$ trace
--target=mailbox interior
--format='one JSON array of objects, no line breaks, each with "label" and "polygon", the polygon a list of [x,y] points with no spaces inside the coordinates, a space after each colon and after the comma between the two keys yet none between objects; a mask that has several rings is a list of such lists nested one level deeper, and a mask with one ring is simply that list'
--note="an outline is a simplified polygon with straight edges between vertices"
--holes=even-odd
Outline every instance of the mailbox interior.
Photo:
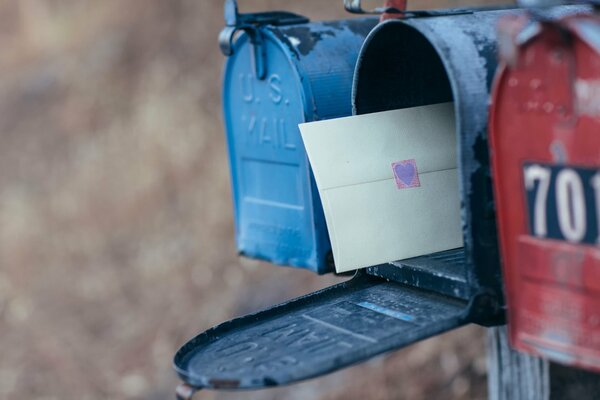
[{"label": "mailbox interior", "polygon": [[[391,21],[381,25],[378,30],[371,35],[363,47],[356,72],[353,90],[353,110],[355,114],[364,114],[454,101],[451,81],[446,68],[438,52],[427,38],[418,30],[408,24],[397,21]],[[413,284],[461,298],[469,298],[468,276],[465,259],[466,255],[464,248],[460,248],[420,257],[395,262],[370,268],[368,273],[409,284]],[[460,124],[457,112],[456,131],[458,132]],[[457,156],[460,160],[460,145]]]}]

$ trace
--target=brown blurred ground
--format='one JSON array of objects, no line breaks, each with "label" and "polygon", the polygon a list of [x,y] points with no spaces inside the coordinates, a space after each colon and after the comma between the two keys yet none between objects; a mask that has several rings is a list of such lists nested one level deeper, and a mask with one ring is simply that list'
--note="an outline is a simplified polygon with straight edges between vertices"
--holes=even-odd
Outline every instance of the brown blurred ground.
[{"label": "brown blurred ground", "polygon": [[[0,399],[170,399],[177,381],[171,369],[172,354],[185,340],[215,323],[330,284],[339,279],[237,259],[234,246],[228,169],[220,113],[220,83],[222,59],[215,38],[222,24],[222,0],[0,0],[0,303]],[[282,389],[250,393],[202,394],[199,399],[473,399],[485,397],[485,364],[481,328],[468,327],[330,376]],[[342,17],[341,0],[265,1],[242,0],[243,9],[291,9],[317,19]],[[414,2],[413,7],[431,5]]]}]

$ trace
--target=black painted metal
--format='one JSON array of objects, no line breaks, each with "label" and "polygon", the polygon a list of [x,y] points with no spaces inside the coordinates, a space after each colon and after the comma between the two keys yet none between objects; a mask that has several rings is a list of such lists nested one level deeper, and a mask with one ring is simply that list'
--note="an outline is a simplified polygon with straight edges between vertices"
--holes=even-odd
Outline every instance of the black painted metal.
[{"label": "black painted metal", "polygon": [[390,280],[429,290],[435,291],[446,295],[468,300],[470,297],[470,288],[463,272],[465,268],[465,259],[464,248],[451,250],[420,257],[412,258],[372,267],[367,270],[369,274]]},{"label": "black painted metal", "polygon": [[[469,297],[484,293],[491,295],[491,310],[485,310],[481,318],[489,321],[492,312],[502,310],[497,306],[503,303],[490,172],[487,147],[487,117],[489,90],[496,66],[496,22],[499,17],[515,12],[511,10],[477,11],[471,14],[407,20],[389,20],[379,25],[368,37],[359,56],[355,77],[353,96],[354,112],[359,114],[454,101],[456,110],[458,155],[464,242],[463,261],[442,262],[446,268],[417,268],[418,274],[428,276],[416,278],[415,268],[406,268],[399,262],[390,267],[369,271],[380,276],[405,282],[414,281],[416,286],[448,292],[448,281],[458,276],[460,284],[452,285],[460,297]],[[427,257],[417,260],[424,264],[428,262]],[[451,270],[450,274],[441,271]]]},{"label": "black painted metal", "polygon": [[496,66],[496,22],[501,16],[516,13],[516,10],[488,10],[453,16],[404,20],[390,20],[381,24],[371,32],[363,46],[356,69],[353,96],[354,113],[360,114],[453,101],[456,109],[458,155],[464,243],[463,260],[454,257],[437,260],[435,268],[430,256],[370,268],[369,273],[382,277],[465,298],[485,294],[489,297],[490,310],[478,310],[482,315],[473,315],[474,320],[489,323],[495,318],[502,321],[500,313],[503,297],[487,141],[487,120],[489,91]]},{"label": "black painted metal", "polygon": [[202,333],[180,349],[175,358],[175,368],[183,380],[197,388],[238,389],[260,388],[291,383],[328,373],[448,330],[468,322],[465,301],[380,279],[360,273],[351,280],[258,313],[232,320]]}]

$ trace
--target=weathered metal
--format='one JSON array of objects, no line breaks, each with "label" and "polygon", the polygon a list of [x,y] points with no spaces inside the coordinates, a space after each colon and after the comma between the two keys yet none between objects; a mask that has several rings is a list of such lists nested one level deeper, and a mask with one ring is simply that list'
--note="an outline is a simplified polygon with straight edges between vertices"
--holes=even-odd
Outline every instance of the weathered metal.
[{"label": "weathered metal", "polygon": [[[482,11],[462,10],[445,15],[441,12],[434,17],[384,21],[370,33],[361,51],[354,78],[353,107],[358,114],[453,101],[456,107],[464,248],[382,265],[358,273],[352,280],[257,313],[230,321],[202,333],[180,349],[175,358],[175,366],[182,379],[195,388],[247,389],[275,386],[315,377],[365,360],[470,322],[491,325],[503,323],[503,299],[487,139],[488,95],[496,67],[496,22],[501,16],[516,15],[512,10]],[[328,79],[312,79],[309,74],[302,84],[311,86],[295,93],[331,93],[334,82]],[[313,46],[304,45],[283,48],[297,56],[286,58],[296,60],[313,55]],[[270,34],[277,32],[289,43],[300,34],[295,26],[269,29]],[[341,49],[330,48],[319,57],[330,57]],[[566,7],[553,12],[564,14],[578,9]],[[267,98],[269,91],[264,91],[259,98]],[[301,122],[286,114],[290,121]]]},{"label": "weathered metal", "polygon": [[[358,51],[367,34],[378,21],[374,18],[359,19],[286,25],[256,24],[244,29],[233,45],[225,69],[223,88],[223,107],[231,171],[237,248],[242,255],[284,265],[305,268],[320,273],[331,272],[333,265],[330,244],[320,200],[297,125],[303,122],[351,115],[351,82]],[[262,61],[256,66],[256,57],[261,57]]]},{"label": "weathered metal", "polygon": [[517,348],[561,363],[600,371],[600,229],[600,16],[587,13],[583,15],[555,18],[544,15],[542,20],[523,15],[503,22],[503,60],[495,83],[490,120],[495,190],[499,221],[511,343]]},{"label": "weathered metal", "polygon": [[[452,101],[456,111],[456,127],[464,244],[464,248],[375,267],[368,269],[369,274],[468,300],[476,296],[488,306],[471,310],[471,321],[492,325],[502,322],[504,301],[498,250],[487,138],[487,118],[489,93],[497,63],[497,38],[495,26],[500,17],[518,15],[518,10],[504,10],[473,11],[465,14],[442,17],[386,21],[373,30],[366,40],[357,63],[353,93],[354,113],[361,114]],[[544,11],[550,15],[565,15],[582,9],[575,7],[560,7]]]},{"label": "weathered metal", "polygon": [[354,113],[360,114],[453,101],[456,109],[458,156],[464,244],[465,248],[372,268],[368,273],[468,300],[474,296],[487,296],[490,309],[478,310],[479,315],[473,315],[473,319],[485,323],[501,322],[503,300],[497,249],[494,212],[487,146],[487,108],[489,91],[496,66],[496,36],[495,23],[502,16],[515,13],[515,10],[473,11],[463,10],[464,14],[458,15],[400,20],[390,20],[380,24],[368,37],[360,54],[355,75],[353,97]]},{"label": "weathered metal", "polygon": [[180,349],[175,357],[175,368],[182,379],[196,388],[225,389],[240,389],[263,388],[287,384],[319,376],[368,359],[374,356],[409,344],[413,342],[445,331],[467,322],[466,302],[430,292],[426,293],[407,286],[375,278],[360,272],[351,280],[263,311],[226,322],[197,336]]}]

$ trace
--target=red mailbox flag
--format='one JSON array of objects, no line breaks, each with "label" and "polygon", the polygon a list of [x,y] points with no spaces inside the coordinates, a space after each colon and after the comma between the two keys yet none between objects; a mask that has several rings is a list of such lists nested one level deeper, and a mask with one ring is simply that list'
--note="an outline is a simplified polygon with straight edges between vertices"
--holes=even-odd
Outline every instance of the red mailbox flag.
[{"label": "red mailbox flag", "polygon": [[[407,7],[407,0],[386,0],[384,4],[384,7],[389,8],[394,8],[398,10],[405,11]],[[393,13],[384,13],[380,18],[381,21],[388,20],[386,19],[400,18],[404,15],[401,14]]]},{"label": "red mailbox flag", "polygon": [[563,363],[600,371],[600,17],[586,14],[555,21],[535,22],[519,16],[502,21],[500,27],[502,63],[494,85],[490,118],[491,147],[495,191],[507,298],[511,341],[514,347]]}]

